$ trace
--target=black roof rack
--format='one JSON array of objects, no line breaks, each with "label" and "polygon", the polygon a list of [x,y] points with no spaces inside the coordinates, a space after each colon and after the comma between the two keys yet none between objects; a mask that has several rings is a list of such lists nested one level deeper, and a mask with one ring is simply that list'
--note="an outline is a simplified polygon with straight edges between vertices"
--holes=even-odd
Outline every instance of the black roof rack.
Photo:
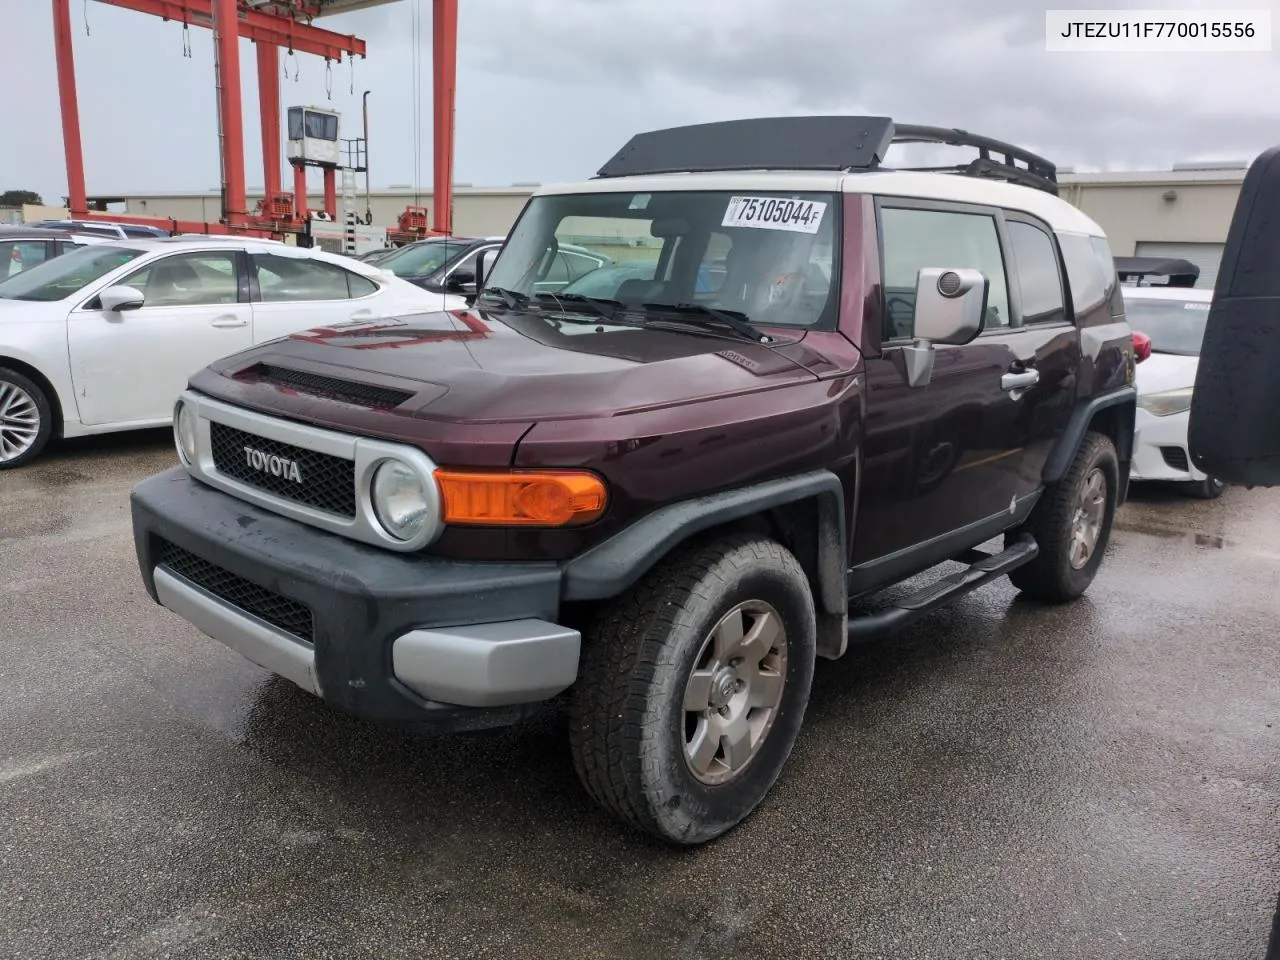
[{"label": "black roof rack", "polygon": [[806,170],[841,171],[889,169],[881,166],[888,148],[895,143],[933,143],[977,148],[979,156],[970,163],[944,167],[902,168],[1005,180],[1058,194],[1056,167],[1050,161],[1015,146],[958,129],[895,124],[890,117],[802,116],[742,119],[669,128],[635,135],[596,173],[598,178],[670,173],[757,170]]},{"label": "black roof rack", "polygon": [[892,139],[893,121],[885,117],[844,117],[804,116],[733,120],[669,128],[636,134],[597,172],[600,178],[665,173],[775,169],[838,171],[878,166]]},{"label": "black roof rack", "polygon": [[[898,168],[937,172],[953,172],[975,177],[1000,179],[1058,194],[1057,170],[1055,164],[1034,153],[1007,143],[959,129],[912,125],[897,125],[893,143],[930,143],[977,148],[979,156],[967,164],[940,167]],[[992,158],[993,153],[1001,155],[1002,159]],[[1026,166],[1018,166],[1019,160]]]}]

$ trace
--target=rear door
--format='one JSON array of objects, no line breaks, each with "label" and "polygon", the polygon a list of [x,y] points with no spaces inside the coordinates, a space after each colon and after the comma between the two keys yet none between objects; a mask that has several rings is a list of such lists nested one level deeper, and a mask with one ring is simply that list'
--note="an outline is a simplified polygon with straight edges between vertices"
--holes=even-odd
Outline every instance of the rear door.
[{"label": "rear door", "polygon": [[[1015,495],[1021,500],[1040,489],[1043,470],[1050,453],[1065,430],[1080,391],[1080,340],[1068,299],[1062,251],[1058,239],[1045,223],[1021,212],[1005,211],[1004,217],[1010,270],[1013,325],[1007,336],[1000,337],[1012,355],[1011,366],[1003,378],[1009,400],[1005,407],[1013,414],[1017,466]],[[1087,257],[1095,257],[1087,238],[1082,237]],[[1098,298],[1103,297],[1102,273],[1098,270]]]},{"label": "rear door", "polygon": [[370,319],[375,316],[374,303],[381,289],[373,281],[331,263],[305,257],[279,255],[256,252],[250,255],[253,271],[253,343],[260,343],[304,330],[353,320]]}]

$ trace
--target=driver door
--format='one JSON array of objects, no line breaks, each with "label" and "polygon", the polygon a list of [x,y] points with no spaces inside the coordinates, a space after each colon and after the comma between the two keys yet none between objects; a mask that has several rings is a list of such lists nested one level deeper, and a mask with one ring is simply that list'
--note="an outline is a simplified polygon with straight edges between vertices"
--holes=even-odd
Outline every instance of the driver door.
[{"label": "driver door", "polygon": [[[1010,300],[999,210],[940,202],[886,198],[877,203],[882,254],[883,318],[880,351],[866,361],[867,403],[861,509],[854,541],[853,567],[867,566],[864,579],[875,580],[875,562],[893,560],[1008,512],[1018,491],[1020,440],[1016,424],[1021,406],[1002,386],[1002,378],[1019,360],[1010,347]],[[980,269],[990,282],[985,329],[973,342],[962,346],[936,345],[932,379],[924,386],[908,385],[903,350],[914,336],[915,284],[919,269],[930,267]]]},{"label": "driver door", "polygon": [[81,422],[92,426],[166,420],[172,415],[173,403],[193,373],[215,360],[252,346],[252,313],[240,250],[212,250],[174,254],[152,261],[114,284],[132,287],[143,293],[142,306],[114,311],[103,310],[97,294],[71,313],[68,319],[68,344],[72,378]]}]

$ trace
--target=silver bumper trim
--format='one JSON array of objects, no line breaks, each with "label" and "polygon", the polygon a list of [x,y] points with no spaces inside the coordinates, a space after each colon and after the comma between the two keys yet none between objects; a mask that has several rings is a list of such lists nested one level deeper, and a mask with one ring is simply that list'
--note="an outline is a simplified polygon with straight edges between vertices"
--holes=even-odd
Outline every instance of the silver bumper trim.
[{"label": "silver bumper trim", "polygon": [[206,635],[222,643],[246,659],[291,681],[308,692],[318,696],[322,694],[315,668],[314,651],[283,632],[238,610],[186,580],[159,566],[153,571],[157,596],[161,604],[188,621]]},{"label": "silver bumper trim", "polygon": [[461,626],[414,630],[393,641],[392,667],[398,681],[429,700],[465,706],[486,707],[511,705],[543,701],[565,690],[576,680],[581,643],[580,632],[536,618]]}]

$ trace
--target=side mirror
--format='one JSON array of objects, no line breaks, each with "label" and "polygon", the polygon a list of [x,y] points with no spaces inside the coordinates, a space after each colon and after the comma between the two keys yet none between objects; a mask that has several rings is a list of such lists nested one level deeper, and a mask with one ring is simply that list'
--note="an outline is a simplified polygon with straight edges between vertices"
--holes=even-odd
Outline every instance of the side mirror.
[{"label": "side mirror", "polygon": [[913,387],[925,386],[930,382],[934,361],[934,344],[955,345],[969,344],[984,329],[989,291],[989,279],[980,271],[972,269],[921,268],[916,281],[913,333],[914,342],[903,350],[908,384]]},{"label": "side mirror", "polygon": [[116,285],[103,290],[99,295],[99,300],[104,311],[111,312],[118,312],[137,309],[143,306],[145,299],[144,294],[136,288],[124,285]]},{"label": "side mirror", "polygon": [[476,297],[484,288],[485,281],[489,274],[493,263],[496,259],[501,248],[491,248],[480,252],[475,259],[474,282],[472,297]]},{"label": "side mirror", "polygon": [[1132,335],[1135,354],[1135,362],[1140,363],[1149,358],[1152,352],[1152,343],[1151,338],[1147,335],[1138,331],[1134,331]]},{"label": "side mirror", "polygon": [[476,282],[477,278],[475,273],[466,269],[458,269],[449,275],[445,285],[446,291],[452,293],[473,294],[477,292]]}]

